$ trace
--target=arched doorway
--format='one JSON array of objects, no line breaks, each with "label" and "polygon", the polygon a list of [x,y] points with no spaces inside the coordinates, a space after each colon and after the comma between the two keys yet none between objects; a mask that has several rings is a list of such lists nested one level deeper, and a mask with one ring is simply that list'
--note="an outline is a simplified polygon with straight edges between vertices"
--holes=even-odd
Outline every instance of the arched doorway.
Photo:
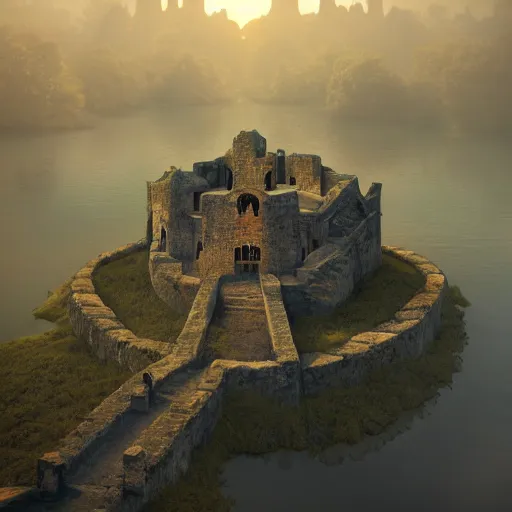
[{"label": "arched doorway", "polygon": [[259,206],[260,208],[259,200],[257,197],[251,194],[246,193],[239,196],[237,200],[237,208],[239,215],[245,214],[250,205],[251,206],[255,217],[257,217],[259,213]]},{"label": "arched doorway", "polygon": [[233,186],[233,175],[232,170],[227,167],[225,169],[225,181],[227,190],[232,190]]},{"label": "arched doorway", "polygon": [[266,173],[264,180],[264,190],[267,191],[273,190],[272,189],[272,171],[270,171]]},{"label": "arched doorway", "polygon": [[160,252],[167,252],[167,248],[166,231],[164,227],[161,228],[160,239],[160,246],[159,248]]},{"label": "arched doorway", "polygon": [[261,260],[261,251],[259,247],[247,244],[246,244],[241,247],[236,247],[234,250],[235,274],[252,273],[259,273],[259,268]]}]

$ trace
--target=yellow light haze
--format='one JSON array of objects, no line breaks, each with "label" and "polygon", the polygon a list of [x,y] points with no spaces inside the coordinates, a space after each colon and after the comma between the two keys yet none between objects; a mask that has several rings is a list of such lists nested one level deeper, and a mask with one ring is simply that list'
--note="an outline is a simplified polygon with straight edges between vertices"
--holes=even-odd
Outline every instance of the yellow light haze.
[{"label": "yellow light haze", "polygon": [[[251,20],[267,14],[270,9],[272,0],[205,0],[205,11],[208,14],[225,9],[227,10],[228,18],[238,23],[241,27]],[[299,0],[299,9],[302,14],[306,14],[312,12],[317,12],[320,0]],[[336,5],[341,5],[350,6],[355,0],[336,0]],[[164,8],[167,6],[167,0],[162,0],[162,4]],[[178,0],[180,8],[184,0]],[[367,3],[363,0],[361,3]]]}]

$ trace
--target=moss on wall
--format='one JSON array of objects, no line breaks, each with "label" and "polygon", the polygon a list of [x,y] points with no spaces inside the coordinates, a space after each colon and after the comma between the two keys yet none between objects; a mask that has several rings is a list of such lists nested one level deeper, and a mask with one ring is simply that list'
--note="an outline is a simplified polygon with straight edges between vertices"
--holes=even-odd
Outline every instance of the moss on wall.
[{"label": "moss on wall", "polygon": [[305,398],[299,408],[281,406],[270,400],[254,393],[240,393],[227,398],[223,408],[223,413],[209,443],[195,452],[190,469],[175,486],[171,486],[145,508],[146,512],[176,512],[229,511],[233,503],[223,495],[221,489],[221,473],[223,464],[230,459],[242,454],[260,455],[281,449],[318,451],[338,443],[357,444],[364,436],[379,434],[399,419],[403,413],[420,408],[427,401],[436,397],[441,389],[452,383],[454,373],[460,370],[460,355],[467,341],[463,311],[459,308],[466,303],[456,288],[450,290],[443,307],[443,323],[440,335],[432,344],[425,355],[418,360],[396,363],[372,374],[364,384],[350,389],[330,389],[315,397]]},{"label": "moss on wall", "polygon": [[413,297],[416,292],[426,283],[424,277],[410,265],[388,255],[383,255],[382,265],[377,271],[362,282],[351,297],[329,315],[305,316],[300,317],[293,321],[291,327],[295,344],[299,353],[318,352],[325,352],[331,349],[342,346],[349,338],[360,332],[368,331],[380,324],[393,318],[394,314]]}]

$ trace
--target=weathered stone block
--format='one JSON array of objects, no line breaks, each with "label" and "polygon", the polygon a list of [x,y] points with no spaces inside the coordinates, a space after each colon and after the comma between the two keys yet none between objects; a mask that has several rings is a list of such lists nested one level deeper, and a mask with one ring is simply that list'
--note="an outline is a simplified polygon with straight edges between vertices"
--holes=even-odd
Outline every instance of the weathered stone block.
[{"label": "weathered stone block", "polygon": [[149,387],[145,385],[137,385],[134,389],[130,398],[130,408],[135,411],[148,413],[150,404]]},{"label": "weathered stone block", "polygon": [[46,454],[38,460],[37,469],[38,487],[41,493],[45,495],[56,495],[61,491],[64,485],[64,473],[66,469],[66,461],[59,452],[51,452]]}]

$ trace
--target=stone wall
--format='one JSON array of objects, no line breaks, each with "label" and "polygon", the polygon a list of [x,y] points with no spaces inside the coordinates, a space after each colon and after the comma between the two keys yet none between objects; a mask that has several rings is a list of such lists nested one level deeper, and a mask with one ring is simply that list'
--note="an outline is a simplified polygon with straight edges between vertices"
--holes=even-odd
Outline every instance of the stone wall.
[{"label": "stone wall", "polygon": [[440,330],[442,302],[447,288],[447,280],[441,270],[427,259],[412,252],[394,247],[383,247],[384,252],[413,266],[425,276],[426,280],[425,286],[397,313],[392,321],[381,324],[371,331],[359,334],[353,337],[340,348],[326,353],[305,354],[301,356],[304,392],[309,395],[318,393],[327,388],[334,385],[351,386],[359,384],[369,372],[397,360],[416,358],[424,353],[429,343],[433,341]]},{"label": "stone wall", "polygon": [[168,342],[163,342],[139,338],[119,321],[113,311],[105,305],[95,290],[93,282],[93,275],[96,270],[107,263],[120,259],[130,254],[147,248],[147,241],[142,241],[127,245],[110,252],[103,253],[91,261],[75,275],[71,285],[71,294],[68,307],[70,322],[76,336],[88,343],[101,360],[112,360],[133,371],[138,371],[167,355],[171,351]]},{"label": "stone wall", "polygon": [[[77,470],[81,464],[98,451],[104,443],[107,435],[111,434],[121,427],[126,417],[133,412],[134,397],[139,395],[144,371],[150,372],[153,376],[153,387],[156,392],[176,374],[184,371],[199,361],[207,330],[214,311],[218,294],[218,279],[212,277],[204,280],[195,299],[186,323],[171,352],[168,348],[160,354],[157,361],[152,364],[143,366],[144,370],[140,371],[106,399],[95,409],[91,412],[83,422],[59,443],[56,451],[45,454],[38,462],[39,486],[43,491],[45,486],[50,487],[58,471],[66,478]],[[98,295],[91,294],[73,294],[71,300],[74,313],[72,324],[77,335],[84,336],[83,325],[93,325],[98,317],[94,316],[93,306],[84,306],[83,295],[99,299]],[[85,269],[96,268],[100,263],[105,264],[105,259],[111,261],[146,247],[145,243],[139,242],[102,255]],[[124,328],[123,336],[133,335],[127,342],[135,346],[134,350],[141,350],[149,340],[140,340]],[[100,347],[107,339],[107,344],[111,342],[105,337],[94,341],[96,331],[88,331],[88,341],[93,339],[93,345]],[[105,358],[114,358],[115,354],[112,350],[104,350],[103,354]],[[122,326],[114,317],[113,321]]]},{"label": "stone wall", "polygon": [[284,298],[287,310],[291,316],[319,314],[327,314],[349,297],[358,281],[375,270],[380,266],[382,258],[380,242],[380,213],[374,212],[360,223],[358,227],[348,236],[340,239],[334,238],[327,239],[327,243],[309,255],[302,266],[297,269],[295,279],[289,276],[282,281]]},{"label": "stone wall", "polygon": [[222,397],[225,389],[224,372],[221,368],[210,368],[204,372],[197,388],[186,390],[174,399],[169,409],[160,416],[124,453],[123,458],[125,498],[120,509],[124,512],[141,510],[145,503],[156,496],[168,485],[177,481],[181,475],[187,471],[194,448],[208,439],[216,424],[221,412]]},{"label": "stone wall", "polygon": [[213,271],[219,274],[231,274],[235,273],[234,248],[247,244],[259,247],[261,251],[260,273],[280,273],[295,268],[298,262],[300,242],[298,234],[298,197],[295,191],[265,193],[254,189],[244,189],[243,193],[249,193],[258,198],[259,204],[258,217],[250,207],[245,213],[239,214],[237,207],[237,200],[242,192],[235,190],[228,192],[211,192],[203,194],[202,200],[203,232],[202,238],[203,250],[198,261],[201,277],[206,276]]},{"label": "stone wall", "polygon": [[[149,258],[149,271],[152,284],[155,291],[159,298],[172,308],[177,311],[185,314],[189,312],[200,286],[201,282],[199,278],[184,274],[183,262],[175,259],[162,252],[155,252],[152,247]],[[152,245],[156,245],[155,241]]]},{"label": "stone wall", "polygon": [[190,213],[194,211],[194,192],[203,192],[209,189],[209,184],[205,179],[191,172],[184,172],[172,166],[170,171],[166,172],[158,181],[148,183],[148,199],[150,203],[149,207],[152,223],[152,241],[161,241],[161,232],[164,227],[166,234],[166,243],[164,248],[159,244],[160,250],[179,260],[195,260],[194,231],[195,225]]},{"label": "stone wall", "polygon": [[316,155],[312,155],[298,154],[294,153],[286,157],[286,167],[287,183],[290,184],[290,178],[295,178],[297,188],[306,192],[310,192],[318,195],[322,195],[322,171],[321,158]]}]

